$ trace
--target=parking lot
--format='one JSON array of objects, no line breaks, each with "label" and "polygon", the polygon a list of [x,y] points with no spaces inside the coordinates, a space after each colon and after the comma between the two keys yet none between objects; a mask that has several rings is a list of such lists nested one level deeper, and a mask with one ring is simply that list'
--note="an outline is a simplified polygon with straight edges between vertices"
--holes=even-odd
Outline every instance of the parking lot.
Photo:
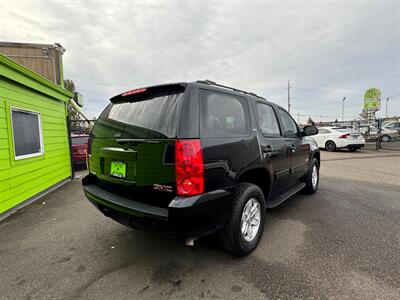
[{"label": "parking lot", "polygon": [[377,152],[365,150],[354,153],[343,151],[332,153],[322,152],[321,182],[319,191],[311,196],[299,194],[277,208],[268,211],[264,235],[257,250],[246,258],[234,258],[220,249],[212,238],[205,238],[196,242],[194,247],[190,248],[156,230],[145,232],[128,229],[104,217],[85,199],[78,178],[46,196],[39,201],[0,222],[0,299],[86,298],[91,299],[165,298],[197,298],[254,299],[277,298],[400,299],[400,152],[383,151]]}]

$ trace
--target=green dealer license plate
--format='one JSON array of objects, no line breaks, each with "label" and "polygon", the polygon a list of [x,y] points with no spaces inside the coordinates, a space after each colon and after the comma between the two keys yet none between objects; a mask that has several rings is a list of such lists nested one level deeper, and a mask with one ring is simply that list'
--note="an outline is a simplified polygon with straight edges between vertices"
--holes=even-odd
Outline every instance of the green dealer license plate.
[{"label": "green dealer license plate", "polygon": [[110,172],[111,176],[112,176],[120,178],[125,178],[126,176],[126,163],[115,161],[114,160],[111,164],[111,170]]}]

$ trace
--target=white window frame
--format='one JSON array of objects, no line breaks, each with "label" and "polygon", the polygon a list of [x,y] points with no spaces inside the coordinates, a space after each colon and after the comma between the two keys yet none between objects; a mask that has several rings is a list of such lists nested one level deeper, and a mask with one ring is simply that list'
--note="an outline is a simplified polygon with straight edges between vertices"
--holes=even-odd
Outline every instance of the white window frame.
[{"label": "white window frame", "polygon": [[[11,126],[12,136],[14,155],[14,159],[16,160],[20,160],[39,156],[43,156],[44,154],[43,135],[41,117],[41,113],[25,109],[18,108],[14,107],[10,107],[10,114]],[[40,152],[17,156],[16,154],[14,133],[13,118],[13,111],[20,112],[37,115],[38,119],[38,123],[40,142]]]}]

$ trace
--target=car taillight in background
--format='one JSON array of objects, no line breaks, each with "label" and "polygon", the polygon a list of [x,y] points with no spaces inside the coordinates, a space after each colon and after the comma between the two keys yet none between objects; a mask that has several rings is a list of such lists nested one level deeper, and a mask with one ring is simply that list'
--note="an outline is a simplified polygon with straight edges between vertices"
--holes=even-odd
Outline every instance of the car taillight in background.
[{"label": "car taillight in background", "polygon": [[203,155],[200,140],[177,140],[175,146],[175,161],[177,194],[184,196],[191,196],[203,193],[204,191],[204,172]]},{"label": "car taillight in background", "polygon": [[341,135],[337,138],[346,138],[351,135],[349,134],[344,134],[342,135]]}]

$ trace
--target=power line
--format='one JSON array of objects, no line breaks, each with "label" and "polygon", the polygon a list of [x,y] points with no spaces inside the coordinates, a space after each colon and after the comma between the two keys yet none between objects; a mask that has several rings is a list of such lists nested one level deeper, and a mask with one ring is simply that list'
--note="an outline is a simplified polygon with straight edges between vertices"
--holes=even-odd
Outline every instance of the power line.
[{"label": "power line", "polygon": [[[359,92],[361,94],[350,94],[346,93],[347,96],[359,97],[363,95],[364,91],[348,88],[335,86],[335,85],[319,83],[317,82],[312,82],[301,80],[295,80],[297,79],[291,81],[297,82],[304,83],[309,85],[318,86],[322,88],[332,88],[344,91],[344,90],[351,91]],[[130,82],[132,83],[124,82],[108,82],[88,81],[76,81],[78,85],[102,85],[125,86],[138,86],[147,85],[144,83],[140,83]],[[254,83],[270,83],[283,81],[283,79],[276,80],[270,79],[272,80],[249,81],[240,81],[240,83],[245,83],[249,84]],[[389,97],[396,97],[400,95],[400,93],[395,93],[397,94],[389,95]],[[303,89],[308,89],[308,87],[296,86],[296,88]],[[288,83],[288,89],[293,88],[289,85],[290,80]],[[288,90],[288,95],[289,93],[288,99],[289,101],[290,95],[290,91]]]},{"label": "power line", "polygon": [[[329,118],[339,118],[339,116],[337,115],[328,115],[312,114],[300,114],[299,113],[295,114],[296,116],[301,117],[312,117]],[[345,118],[349,118],[351,116],[344,116]]]},{"label": "power line", "polygon": [[342,90],[353,91],[360,92],[360,90],[349,88],[340,87],[329,84],[320,83],[316,82],[312,82],[301,80],[295,80],[293,81],[305,83],[311,85],[319,86],[329,88],[333,88]]}]

